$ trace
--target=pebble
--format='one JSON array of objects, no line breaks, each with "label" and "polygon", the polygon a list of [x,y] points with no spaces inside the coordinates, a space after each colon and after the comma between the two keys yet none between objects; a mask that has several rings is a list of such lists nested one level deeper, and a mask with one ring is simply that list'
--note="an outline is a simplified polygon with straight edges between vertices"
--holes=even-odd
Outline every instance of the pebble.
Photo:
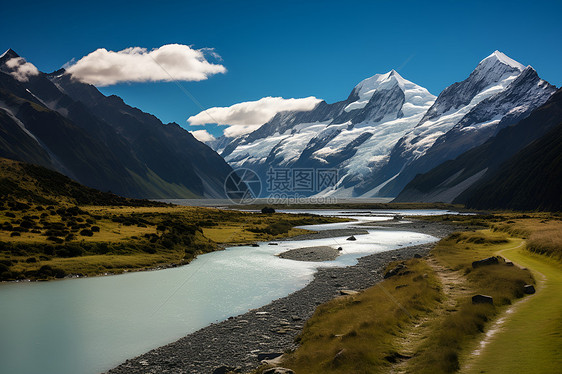
[{"label": "pebble", "polygon": [[[395,255],[403,259],[412,258],[416,253],[427,255],[433,244],[415,246],[405,247],[360,258],[356,265],[342,268],[320,268],[315,275],[314,280],[305,287],[281,299],[232,319],[210,325],[167,345],[160,347],[135,358],[128,360],[107,373],[116,374],[165,373],[169,374],[210,373],[222,365],[241,369],[243,373],[251,371],[258,367],[257,352],[283,352],[297,348],[295,339],[302,329],[302,324],[294,325],[287,320],[304,321],[310,318],[318,305],[334,298],[341,291],[333,283],[334,278],[345,279],[345,289],[360,291],[372,286],[381,280],[385,268]],[[421,232],[438,237],[443,237],[453,232],[456,227],[438,223],[427,223]],[[400,228],[404,230],[412,230],[412,226],[404,223]],[[327,230],[320,233],[320,237],[329,237]],[[313,234],[305,234],[312,239],[319,238]],[[347,235],[359,233],[346,233]]]}]

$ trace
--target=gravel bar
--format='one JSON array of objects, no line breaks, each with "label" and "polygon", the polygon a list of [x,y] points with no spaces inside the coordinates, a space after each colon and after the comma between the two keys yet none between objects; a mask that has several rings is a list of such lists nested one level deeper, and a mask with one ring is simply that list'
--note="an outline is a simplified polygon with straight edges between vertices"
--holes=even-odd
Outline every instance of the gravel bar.
[{"label": "gravel bar", "polygon": [[[416,253],[425,257],[434,244],[425,244],[396,249],[359,258],[357,265],[340,268],[320,268],[315,275],[313,281],[302,289],[262,307],[222,322],[209,325],[174,342],[128,360],[107,373],[113,374],[158,373],[213,373],[214,369],[223,365],[238,368],[243,372],[249,372],[259,365],[258,354],[262,358],[264,353],[279,353],[296,348],[295,338],[302,329],[306,320],[310,318],[318,305],[328,301],[339,295],[341,290],[362,290],[372,286],[382,280],[383,272],[388,263],[395,260],[412,258]],[[408,223],[392,224],[392,229],[415,231],[442,238],[453,232],[455,227],[447,224],[415,221]],[[324,237],[328,235],[341,236],[340,230],[328,230],[315,234],[305,234],[313,238]]]}]

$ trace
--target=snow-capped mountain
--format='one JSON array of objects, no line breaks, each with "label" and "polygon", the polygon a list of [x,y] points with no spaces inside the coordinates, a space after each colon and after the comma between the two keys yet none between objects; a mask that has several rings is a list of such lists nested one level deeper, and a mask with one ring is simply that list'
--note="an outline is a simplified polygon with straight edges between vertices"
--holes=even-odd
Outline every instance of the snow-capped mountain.
[{"label": "snow-capped mountain", "polygon": [[388,163],[355,189],[356,195],[373,196],[396,196],[417,174],[425,172],[447,160],[453,159],[465,151],[483,143],[502,129],[528,116],[530,112],[544,103],[557,89],[537,76],[537,72],[530,66],[526,67],[498,51],[496,51],[479,63],[467,79],[449,86],[442,92],[417,126],[404,136],[396,145],[390,154]]},{"label": "snow-capped mountain", "polygon": [[252,133],[231,140],[219,138],[212,144],[233,168],[249,168],[257,172],[265,182],[268,168],[332,168],[338,170],[339,182],[336,187],[316,192],[319,196],[363,197],[396,196],[416,174],[425,172],[447,160],[453,159],[465,151],[483,143],[502,129],[528,116],[530,112],[542,105],[557,89],[540,78],[532,67],[523,65],[500,52],[496,51],[480,62],[466,80],[448,86],[437,99],[424,88],[406,80],[393,70],[385,74],[378,74],[359,83],[346,100],[330,104],[321,101],[312,111],[281,113]]},{"label": "snow-capped mountain", "polygon": [[271,120],[252,133],[235,139],[226,145],[223,139],[216,141],[217,149],[233,168],[249,168],[257,172],[265,182],[268,168],[286,168],[290,167],[309,168],[332,168],[338,170],[339,175],[338,194],[347,191],[351,197],[354,184],[361,182],[363,177],[384,164],[390,151],[397,141],[414,128],[434,102],[435,97],[425,89],[401,77],[395,70],[384,74],[378,74],[364,80],[356,85],[346,100],[330,104],[323,101],[310,111],[279,113]]}]

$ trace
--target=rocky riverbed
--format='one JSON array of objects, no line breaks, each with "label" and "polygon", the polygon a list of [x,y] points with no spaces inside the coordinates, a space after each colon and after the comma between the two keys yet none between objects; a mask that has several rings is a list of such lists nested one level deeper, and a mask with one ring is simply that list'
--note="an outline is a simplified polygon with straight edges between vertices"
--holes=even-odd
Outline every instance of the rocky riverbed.
[{"label": "rocky riverbed", "polygon": [[[213,324],[176,341],[129,360],[107,373],[114,374],[155,373],[212,373],[216,368],[224,365],[234,368],[239,368],[241,372],[248,372],[257,367],[262,359],[275,356],[296,347],[294,341],[307,319],[311,317],[317,306],[339,295],[342,290],[362,290],[372,286],[382,280],[384,270],[388,263],[394,260],[411,258],[417,254],[425,256],[434,244],[425,244],[401,248],[360,258],[356,265],[342,268],[320,268],[311,283],[302,289],[262,307],[219,323]],[[376,227],[392,225],[392,229],[415,231],[442,238],[453,232],[456,228],[446,224],[417,221],[409,223],[377,223]],[[305,234],[312,239],[320,237],[341,236],[341,230],[328,230],[315,234]],[[350,235],[359,233],[349,231]]]}]

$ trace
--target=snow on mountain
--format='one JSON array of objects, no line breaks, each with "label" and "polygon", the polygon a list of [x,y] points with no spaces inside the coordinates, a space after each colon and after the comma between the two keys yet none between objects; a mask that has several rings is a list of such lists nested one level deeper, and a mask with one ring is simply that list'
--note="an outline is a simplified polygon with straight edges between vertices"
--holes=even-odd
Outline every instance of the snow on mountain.
[{"label": "snow on mountain", "polygon": [[341,193],[383,164],[393,146],[404,135],[420,121],[435,99],[427,90],[401,77],[395,70],[383,74],[378,74],[364,80],[354,87],[347,100],[331,104],[321,102],[311,111],[289,112],[280,113],[253,133],[234,139],[227,145],[223,139],[214,142],[215,147],[233,168],[247,167],[257,171],[264,178],[269,167],[300,167],[337,168],[339,172]]},{"label": "snow on mountain", "polygon": [[530,112],[545,102],[555,91],[555,87],[540,79],[533,67],[526,67],[496,50],[489,56],[482,60],[468,78],[461,82],[455,83],[444,90],[417,126],[405,135],[396,145],[390,154],[388,163],[376,174],[372,174],[368,181],[356,187],[355,193],[364,196],[396,196],[416,174],[425,172],[447,160],[453,159],[465,151],[481,144],[494,135],[500,130],[528,116]]},{"label": "snow on mountain", "polygon": [[211,143],[233,168],[247,167],[257,172],[265,183],[268,168],[332,168],[338,170],[339,180],[337,187],[315,192],[317,196],[365,197],[396,196],[412,178],[483,143],[503,128],[519,121],[545,102],[555,92],[555,87],[540,79],[532,67],[523,65],[500,52],[496,51],[481,61],[465,80],[450,85],[436,98],[425,89],[403,78],[394,70],[365,79],[355,86],[346,100],[330,104],[321,101],[310,111],[295,111],[281,112],[252,133],[232,139],[219,138]]}]

